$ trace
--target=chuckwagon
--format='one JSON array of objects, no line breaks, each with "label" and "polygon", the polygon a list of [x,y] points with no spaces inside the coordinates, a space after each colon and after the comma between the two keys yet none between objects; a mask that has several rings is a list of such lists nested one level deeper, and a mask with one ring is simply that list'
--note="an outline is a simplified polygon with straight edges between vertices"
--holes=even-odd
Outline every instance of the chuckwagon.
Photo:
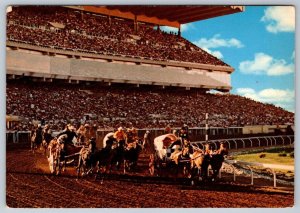
[{"label": "chuckwagon", "polygon": [[150,155],[149,170],[150,174],[153,175],[156,173],[159,175],[161,174],[163,168],[169,168],[175,165],[175,159],[181,152],[181,140],[176,135],[172,134],[165,134],[160,136],[159,136],[154,139],[154,153]]}]

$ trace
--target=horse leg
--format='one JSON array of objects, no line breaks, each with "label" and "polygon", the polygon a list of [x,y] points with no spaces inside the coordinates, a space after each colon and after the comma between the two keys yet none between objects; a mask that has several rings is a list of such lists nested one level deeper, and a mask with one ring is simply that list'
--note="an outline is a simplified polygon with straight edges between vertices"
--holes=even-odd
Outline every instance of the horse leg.
[{"label": "horse leg", "polygon": [[35,152],[35,143],[33,142],[31,142],[31,150],[34,155]]},{"label": "horse leg", "polygon": [[126,174],[126,168],[128,163],[127,160],[123,160],[123,174]]},{"label": "horse leg", "polygon": [[99,161],[97,161],[95,167],[96,169],[97,167],[94,180],[96,181],[98,177],[98,174],[100,170]]},{"label": "horse leg", "polygon": [[77,178],[78,180],[79,176],[82,166],[82,162],[80,154],[79,157],[78,166],[76,167],[77,173]]},{"label": "horse leg", "polygon": [[65,171],[66,169],[66,159],[64,159],[62,167],[62,171]]}]

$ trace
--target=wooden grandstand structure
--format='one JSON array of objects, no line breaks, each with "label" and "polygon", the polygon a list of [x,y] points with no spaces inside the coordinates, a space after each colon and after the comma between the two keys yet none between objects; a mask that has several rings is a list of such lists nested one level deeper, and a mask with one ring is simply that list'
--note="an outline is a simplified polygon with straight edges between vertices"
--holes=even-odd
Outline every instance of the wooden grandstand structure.
[{"label": "wooden grandstand structure", "polygon": [[[111,85],[111,83],[123,83],[127,84],[169,86],[191,88],[199,88],[207,90],[212,89],[216,89],[222,91],[228,91],[231,89],[230,76],[235,69],[229,66],[225,66],[186,62],[178,61],[157,61],[145,58],[111,54],[98,54],[79,52],[39,46],[15,42],[7,40],[7,74],[8,78],[14,78],[17,76],[28,76],[34,78],[38,78],[47,81],[54,79],[64,79],[70,82],[91,81],[105,82]],[[236,13],[245,11],[244,6],[146,6],[132,6],[63,6],[81,12],[83,17],[87,13],[100,14],[109,17],[115,17],[132,20],[134,23],[134,29],[138,30],[139,23],[146,23],[155,26],[168,26],[178,28],[178,34],[180,37],[180,29],[183,24]],[[122,74],[117,71],[122,70]]]},{"label": "wooden grandstand structure", "polygon": [[186,24],[192,22],[213,18],[220,16],[232,14],[239,12],[243,12],[246,8],[243,6],[224,6],[220,5],[204,6],[178,6],[173,5],[157,6],[152,6],[148,5],[140,6],[135,5],[129,6],[70,6],[69,7],[80,10],[102,14],[109,16],[112,16],[130,19],[134,20],[136,22],[143,22],[150,23],[156,25],[162,25],[179,28],[182,24]]}]

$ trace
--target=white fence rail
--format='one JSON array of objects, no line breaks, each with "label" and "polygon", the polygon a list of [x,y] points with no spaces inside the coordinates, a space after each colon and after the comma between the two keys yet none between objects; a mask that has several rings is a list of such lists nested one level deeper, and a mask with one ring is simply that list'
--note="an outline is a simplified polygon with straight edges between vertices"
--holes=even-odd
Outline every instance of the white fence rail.
[{"label": "white fence rail", "polygon": [[[265,146],[287,145],[292,145],[294,142],[294,135],[280,135],[278,136],[270,136],[256,137],[242,138],[222,139],[213,140],[205,141],[199,141],[191,142],[191,143],[199,148],[204,148],[204,145],[208,142],[214,145],[215,147],[213,148],[217,149],[220,142],[225,142],[228,146],[229,149],[238,149],[238,147],[242,148],[261,147],[263,142],[264,142]],[[256,139],[256,143],[258,143],[258,146],[254,146],[254,143]],[[246,142],[250,143],[250,147],[246,145]],[[238,145],[242,144],[241,145],[241,146]]]},{"label": "white fence rail", "polygon": [[261,167],[266,168],[271,170],[273,175],[273,187],[277,187],[277,182],[276,173],[275,169],[283,169],[287,170],[294,171],[294,166],[281,165],[275,164],[257,163],[241,161],[233,160],[225,160],[225,163],[229,166],[230,166],[232,170],[233,176],[234,181],[236,181],[236,169],[234,165],[233,164],[243,165],[247,167],[250,171],[251,177],[251,185],[254,185],[254,181],[253,168],[251,168],[255,166],[257,167]]}]

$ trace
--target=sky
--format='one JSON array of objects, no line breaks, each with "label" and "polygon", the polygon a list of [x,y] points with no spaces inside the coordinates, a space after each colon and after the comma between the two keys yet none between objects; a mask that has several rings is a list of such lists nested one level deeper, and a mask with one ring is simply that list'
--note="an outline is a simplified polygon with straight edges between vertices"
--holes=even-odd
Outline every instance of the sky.
[{"label": "sky", "polygon": [[[295,86],[294,88],[295,74],[295,8],[291,6],[245,6],[245,11],[233,14],[186,24],[181,26],[182,36],[203,49],[217,57],[234,68],[235,70],[231,76],[232,89],[230,93],[247,97],[261,102],[274,104],[292,112],[295,112]],[[174,30],[168,27],[164,27],[163,30],[167,31]]]}]

